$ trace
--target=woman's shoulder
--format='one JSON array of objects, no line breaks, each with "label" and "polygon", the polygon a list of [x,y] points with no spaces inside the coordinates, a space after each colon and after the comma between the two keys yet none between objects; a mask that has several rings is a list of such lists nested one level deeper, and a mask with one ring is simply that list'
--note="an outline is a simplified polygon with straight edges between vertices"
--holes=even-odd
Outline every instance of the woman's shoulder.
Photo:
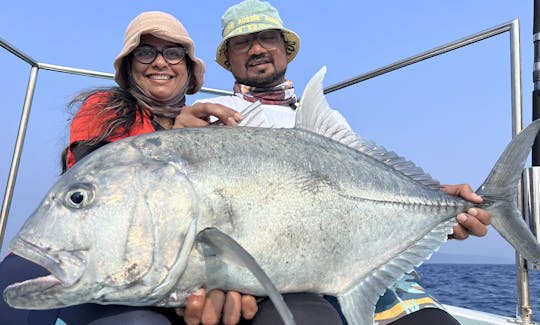
[{"label": "woman's shoulder", "polygon": [[80,115],[82,111],[83,112],[91,112],[97,110],[101,111],[115,96],[115,89],[110,89],[105,90],[103,89],[87,92],[77,98],[80,103],[80,107],[76,115]]},{"label": "woman's shoulder", "polygon": [[114,92],[111,88],[111,90],[105,90],[101,89],[95,91],[88,94],[86,98],[83,102],[84,104],[89,103],[101,103],[110,101],[114,96]]},{"label": "woman's shoulder", "polygon": [[104,108],[108,105],[113,95],[111,92],[105,91],[101,91],[97,92],[94,92],[90,94],[83,98],[79,98],[80,102],[80,105],[74,114],[73,120],[89,119],[96,118],[96,116],[100,115],[104,112]]}]

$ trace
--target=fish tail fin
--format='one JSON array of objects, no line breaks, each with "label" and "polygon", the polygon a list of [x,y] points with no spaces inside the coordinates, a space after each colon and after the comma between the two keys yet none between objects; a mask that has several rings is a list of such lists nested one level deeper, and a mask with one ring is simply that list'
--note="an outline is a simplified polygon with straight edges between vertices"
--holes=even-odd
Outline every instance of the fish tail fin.
[{"label": "fish tail fin", "polygon": [[486,180],[475,193],[483,197],[485,208],[491,215],[493,227],[525,258],[529,261],[535,263],[540,262],[540,245],[525,222],[517,206],[517,202],[516,198],[518,186],[527,157],[540,128],[540,119],[534,121],[526,128],[513,138],[493,168]]}]

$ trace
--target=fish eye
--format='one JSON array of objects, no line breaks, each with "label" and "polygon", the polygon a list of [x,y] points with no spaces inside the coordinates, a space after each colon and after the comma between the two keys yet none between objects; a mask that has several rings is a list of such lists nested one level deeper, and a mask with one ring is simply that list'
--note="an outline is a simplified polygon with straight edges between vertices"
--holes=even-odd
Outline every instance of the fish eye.
[{"label": "fish eye", "polygon": [[78,209],[83,208],[90,204],[94,198],[94,193],[93,189],[90,185],[86,184],[78,184],[77,186],[73,187],[66,193],[65,200],[67,206]]}]

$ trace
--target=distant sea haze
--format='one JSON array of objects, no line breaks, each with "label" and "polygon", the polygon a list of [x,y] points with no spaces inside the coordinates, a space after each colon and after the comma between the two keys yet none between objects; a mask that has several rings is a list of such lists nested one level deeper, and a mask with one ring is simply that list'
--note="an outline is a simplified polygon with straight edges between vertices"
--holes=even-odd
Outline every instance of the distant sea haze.
[{"label": "distant sea haze", "polygon": [[515,257],[501,256],[493,256],[465,254],[451,254],[436,252],[426,263],[434,263],[438,264],[442,263],[447,264],[515,264]]},{"label": "distant sea haze", "polygon": [[[512,264],[461,264],[435,263],[431,261],[420,266],[417,270],[421,278],[421,284],[436,298],[442,303],[481,311],[514,318],[516,314],[517,297],[516,278],[516,266]],[[540,322],[540,271],[529,270],[530,297],[534,321]]]}]

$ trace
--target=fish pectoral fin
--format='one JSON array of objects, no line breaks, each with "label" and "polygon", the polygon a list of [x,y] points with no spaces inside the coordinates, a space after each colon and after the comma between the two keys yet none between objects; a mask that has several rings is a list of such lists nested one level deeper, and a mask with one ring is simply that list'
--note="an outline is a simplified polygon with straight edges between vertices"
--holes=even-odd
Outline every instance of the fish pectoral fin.
[{"label": "fish pectoral fin", "polygon": [[295,324],[293,317],[291,312],[285,303],[282,296],[265,272],[258,264],[251,254],[247,251],[231,237],[225,233],[215,228],[206,228],[199,233],[197,237],[198,241],[208,246],[214,255],[221,258],[225,258],[229,261],[245,267],[251,272],[265,290],[267,294],[277,309],[285,324]]}]

